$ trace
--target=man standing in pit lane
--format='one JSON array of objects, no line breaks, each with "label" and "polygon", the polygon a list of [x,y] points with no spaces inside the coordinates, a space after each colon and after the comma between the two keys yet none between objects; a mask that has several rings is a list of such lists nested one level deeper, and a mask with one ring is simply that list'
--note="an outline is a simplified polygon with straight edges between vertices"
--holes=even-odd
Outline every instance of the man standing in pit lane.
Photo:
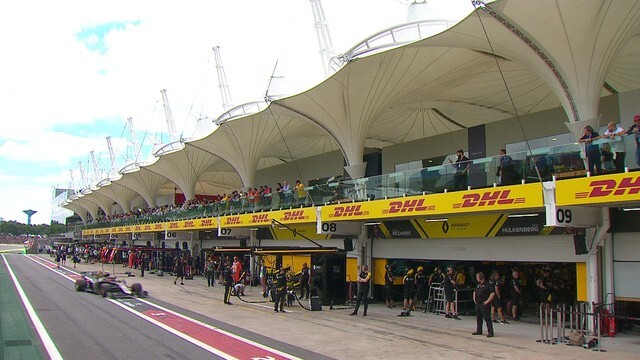
[{"label": "man standing in pit lane", "polygon": [[224,298],[224,303],[228,305],[233,305],[230,301],[230,297],[232,292],[232,290],[234,283],[233,276],[233,272],[231,268],[231,264],[227,262],[224,272],[224,283],[225,287]]},{"label": "man standing in pit lane", "polygon": [[287,280],[284,267],[281,267],[278,273],[275,277],[275,281],[276,291],[274,299],[275,304],[274,307],[274,312],[285,312],[284,308],[284,304],[287,293]]},{"label": "man standing in pit lane", "polygon": [[416,285],[415,297],[413,300],[413,309],[417,308],[421,310],[425,303],[427,291],[427,278],[425,274],[424,275],[424,270],[423,266],[419,266],[415,275],[415,287]]},{"label": "man standing in pit lane", "polygon": [[445,298],[445,317],[454,319],[461,320],[458,316],[456,311],[455,300],[455,289],[457,284],[454,278],[453,267],[451,265],[447,267],[445,277],[444,275],[443,287]]},{"label": "man standing in pit lane", "polygon": [[494,337],[494,331],[491,319],[490,306],[495,296],[494,287],[487,282],[483,273],[479,271],[476,275],[477,286],[473,294],[473,298],[475,305],[477,325],[476,332],[472,333],[472,335],[483,335],[482,327],[483,319],[486,323],[488,332],[487,337]]},{"label": "man standing in pit lane", "polygon": [[404,288],[403,301],[403,311],[397,316],[410,316],[411,311],[412,301],[415,295],[415,283],[414,270],[410,268],[403,279]]},{"label": "man standing in pit lane", "polygon": [[394,303],[393,296],[393,289],[395,278],[393,274],[391,265],[388,264],[384,266],[386,270],[385,275],[385,301],[388,308],[394,308],[396,307]]},{"label": "man standing in pit lane", "polygon": [[367,316],[368,300],[370,285],[371,274],[368,270],[368,266],[363,264],[361,271],[358,276],[357,283],[358,281],[358,290],[356,304],[354,311],[349,315],[357,315],[358,309],[362,301],[364,304],[364,309],[363,316]]}]

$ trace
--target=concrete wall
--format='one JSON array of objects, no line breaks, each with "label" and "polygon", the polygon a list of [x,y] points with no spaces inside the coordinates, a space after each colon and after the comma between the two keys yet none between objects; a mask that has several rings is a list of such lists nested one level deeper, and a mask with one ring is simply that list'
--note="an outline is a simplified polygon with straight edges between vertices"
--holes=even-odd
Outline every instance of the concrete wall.
[{"label": "concrete wall", "polygon": [[333,151],[328,153],[307,158],[264,169],[258,170],[256,174],[257,185],[266,185],[270,186],[275,190],[276,183],[286,180],[293,186],[296,180],[300,179],[303,183],[308,184],[309,180],[342,174],[344,173],[344,157],[340,151]]},{"label": "concrete wall", "polygon": [[544,236],[533,236],[502,237],[482,238],[432,239],[375,239],[372,247],[374,252],[373,257],[378,258],[418,259],[439,260],[479,261],[517,261],[572,262],[586,262],[586,255],[579,256],[575,255],[573,236],[564,235]]}]

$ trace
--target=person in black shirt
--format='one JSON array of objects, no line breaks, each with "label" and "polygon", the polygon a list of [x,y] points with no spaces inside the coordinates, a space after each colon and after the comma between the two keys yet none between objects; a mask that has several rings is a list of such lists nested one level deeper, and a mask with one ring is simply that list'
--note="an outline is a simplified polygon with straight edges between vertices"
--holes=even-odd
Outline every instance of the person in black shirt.
[{"label": "person in black shirt", "polygon": [[415,288],[416,286],[415,297],[413,301],[414,310],[417,306],[417,308],[421,309],[425,302],[427,293],[427,278],[425,274],[424,275],[424,270],[422,266],[419,266],[415,275]]},{"label": "person in black shirt", "polygon": [[600,135],[589,125],[584,128],[584,135],[577,141],[580,143],[585,143],[585,150],[587,155],[589,172],[593,175],[598,174],[598,175],[602,174],[601,159],[601,155],[599,147],[597,144],[593,144],[593,141],[597,140]]},{"label": "person in black shirt", "polygon": [[393,286],[395,279],[392,270],[391,266],[392,265],[388,264],[384,266],[386,270],[385,275],[385,301],[388,308],[396,308],[393,300]]},{"label": "person in black shirt", "polygon": [[403,311],[397,316],[410,316],[412,301],[415,295],[415,283],[414,270],[410,268],[407,273],[403,279],[404,288],[403,301]]},{"label": "person in black shirt", "polygon": [[489,281],[489,284],[494,287],[495,296],[491,304],[491,318],[494,323],[498,323],[498,320],[495,319],[495,315],[496,309],[500,318],[499,324],[508,324],[504,317],[503,310],[503,302],[502,300],[503,296],[502,285],[502,281],[500,275],[498,271],[494,270]]},{"label": "person in black shirt", "polygon": [[473,298],[475,305],[477,325],[476,332],[472,333],[474,335],[482,335],[482,325],[483,319],[486,323],[488,332],[487,337],[493,337],[494,335],[493,325],[491,320],[490,309],[491,303],[495,297],[495,292],[493,287],[486,281],[483,272],[476,273],[477,286],[473,294]]},{"label": "person in black shirt", "polygon": [[449,161],[453,166],[455,170],[455,172],[453,177],[454,181],[454,190],[467,190],[468,176],[470,165],[471,164],[468,158],[464,155],[464,151],[461,149],[456,151],[457,158],[455,164],[450,158]]},{"label": "person in black shirt", "polygon": [[224,303],[228,305],[232,305],[233,304],[229,301],[231,295],[234,281],[233,280],[233,272],[231,268],[231,264],[229,263],[228,262],[224,271],[224,281],[225,288],[224,299]]},{"label": "person in black shirt", "polygon": [[513,320],[518,321],[519,317],[518,309],[520,304],[522,300],[522,286],[519,277],[519,273],[515,268],[512,272],[511,289],[511,312]]},{"label": "person in black shirt", "polygon": [[364,309],[363,316],[367,316],[368,302],[368,298],[370,286],[371,273],[368,270],[368,265],[363,265],[361,271],[358,276],[357,283],[358,281],[358,290],[356,304],[354,311],[349,315],[357,315],[358,310],[361,302],[365,303],[364,304]]},{"label": "person in black shirt", "polygon": [[307,263],[303,263],[299,281],[300,285],[300,290],[301,294],[300,297],[301,299],[305,297],[305,288],[306,290],[306,297],[307,301],[309,299],[310,287],[310,271],[308,267]]},{"label": "person in black shirt", "polygon": [[274,308],[274,312],[285,312],[284,308],[284,304],[287,292],[287,280],[285,270],[285,268],[281,267],[279,273],[275,277],[275,281],[276,291],[274,299],[275,304]]},{"label": "person in black shirt", "polygon": [[458,316],[456,311],[455,296],[455,289],[457,284],[454,278],[453,271],[453,266],[448,266],[445,276],[444,275],[443,287],[445,299],[445,317],[460,320]]}]

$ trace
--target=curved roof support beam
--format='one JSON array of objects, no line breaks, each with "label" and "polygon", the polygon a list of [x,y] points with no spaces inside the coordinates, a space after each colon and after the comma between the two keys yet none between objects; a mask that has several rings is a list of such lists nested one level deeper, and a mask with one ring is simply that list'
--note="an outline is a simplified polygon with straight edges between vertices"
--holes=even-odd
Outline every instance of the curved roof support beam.
[{"label": "curved roof support beam", "polygon": [[[549,84],[560,99],[571,123],[592,124],[597,126],[599,121],[598,110],[601,90],[613,61],[627,42],[637,31],[640,25],[640,4],[636,1],[615,1],[609,0],[591,1],[587,7],[583,1],[548,0],[518,4],[517,11],[510,12],[506,0],[492,5],[483,5],[481,8],[528,46],[539,58],[553,75],[555,82]],[[569,126],[574,136],[578,136],[573,126]],[[544,7],[549,11],[539,12],[538,7]],[[545,24],[545,26],[526,26],[530,24]],[[556,16],[549,16],[550,11],[557,12]]]},{"label": "curved roof support beam", "polygon": [[[157,205],[156,201],[158,193],[161,187],[169,181],[169,180],[162,176],[151,171],[144,166],[129,169],[126,173],[124,173],[122,178],[112,183],[116,183],[130,189],[141,196],[146,202],[148,207],[154,207]],[[130,204],[129,204],[129,211],[131,206]]]},{"label": "curved roof support beam", "polygon": [[110,198],[118,204],[122,208],[123,212],[127,212],[131,210],[131,202],[138,194],[134,191],[129,188],[122,185],[118,183],[114,180],[108,185],[102,187],[97,191]]},{"label": "curved roof support beam", "polygon": [[84,198],[90,199],[97,205],[101,208],[106,215],[111,215],[111,213],[114,201],[109,197],[99,192],[99,188],[90,194],[85,196]]},{"label": "curved roof support beam", "polygon": [[94,202],[89,200],[83,197],[75,200],[70,204],[72,205],[76,205],[86,210],[93,220],[96,220],[98,217],[98,207]]},{"label": "curved roof support beam", "polygon": [[88,215],[87,210],[80,206],[78,206],[72,203],[68,203],[67,205],[61,206],[67,209],[72,211],[80,217],[82,221],[85,226],[88,222]]}]

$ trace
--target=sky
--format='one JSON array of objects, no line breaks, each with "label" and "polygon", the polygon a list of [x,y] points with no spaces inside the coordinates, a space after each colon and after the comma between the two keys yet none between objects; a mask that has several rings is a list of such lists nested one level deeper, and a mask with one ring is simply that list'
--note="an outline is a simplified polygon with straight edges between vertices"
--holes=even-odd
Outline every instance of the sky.
[{"label": "sky", "polygon": [[[282,87],[292,95],[310,88],[325,79],[310,0],[198,0],[74,1],[24,0],[5,4],[0,15],[0,148],[0,218],[26,223],[27,218],[22,210],[31,209],[38,211],[32,218],[33,224],[50,223],[54,188],[81,187],[82,177],[79,168],[84,170],[87,179],[104,177],[112,167],[105,137],[111,137],[115,156],[115,168],[119,169],[128,161],[149,159],[153,143],[170,141],[160,90],[166,90],[177,133],[186,138],[194,135],[197,123],[208,126],[224,112],[212,48],[218,45],[233,105],[264,99],[271,75],[278,77]],[[410,0],[321,0],[335,54],[343,53],[371,35],[388,28],[406,22]],[[432,18],[460,20],[474,10],[470,0],[431,0],[426,3]],[[132,119],[138,142],[144,145],[141,150],[132,150],[128,117]],[[98,175],[94,170],[90,154],[93,150],[98,166]]]}]

